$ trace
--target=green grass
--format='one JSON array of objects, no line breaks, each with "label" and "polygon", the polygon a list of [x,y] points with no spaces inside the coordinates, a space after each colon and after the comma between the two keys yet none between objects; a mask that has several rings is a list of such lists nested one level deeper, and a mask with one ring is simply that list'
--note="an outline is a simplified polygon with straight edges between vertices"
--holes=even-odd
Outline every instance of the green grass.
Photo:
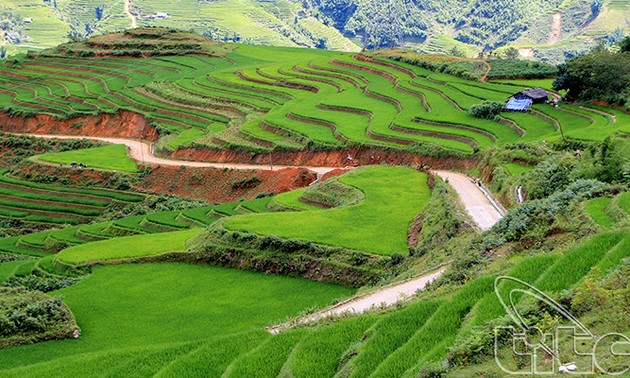
[{"label": "green grass", "polygon": [[558,260],[540,277],[535,282],[535,287],[547,293],[554,292],[569,288],[576,283],[613,248],[621,241],[624,235],[623,233],[605,233],[592,237],[578,247],[573,249],[562,258]]},{"label": "green grass", "polygon": [[[498,83],[530,88],[531,87],[537,87],[549,90],[552,90],[552,85],[554,78],[548,79],[536,79],[514,80],[492,80],[492,83]],[[515,91],[517,92],[520,90],[516,89]]]},{"label": "green grass", "polygon": [[617,202],[618,205],[625,213],[630,215],[630,192],[624,192],[618,197]]},{"label": "green grass", "polygon": [[[556,140],[561,135],[550,123],[531,114],[506,114],[517,126],[472,117],[466,110],[483,99],[502,101],[515,92],[529,86],[549,87],[549,80],[484,83],[470,81],[380,57],[386,64],[396,64],[416,73],[416,78],[391,67],[353,59],[351,54],[318,50],[229,44],[219,55],[227,54],[228,60],[202,56],[164,56],[138,60],[115,58],[89,59],[48,57],[33,60],[20,69],[4,67],[0,70],[0,84],[17,95],[0,94],[0,107],[32,114],[46,112],[65,118],[79,114],[92,115],[96,112],[115,112],[123,108],[143,115],[156,125],[166,130],[157,146],[172,149],[198,144],[216,148],[226,146],[258,152],[275,148],[296,149],[362,145],[410,148],[435,144],[457,154],[469,154],[478,149],[522,141]],[[600,140],[617,131],[627,132],[626,123],[609,124],[605,116],[572,107],[563,107],[567,113],[537,107],[562,123],[565,136],[590,140]],[[89,165],[97,168],[135,171],[135,166],[113,167],[108,157],[98,157]],[[315,18],[298,19],[296,33],[304,27],[312,31]],[[223,9],[224,4],[201,5],[193,17],[211,8]],[[269,3],[269,7],[292,8],[285,1]],[[174,18],[182,17],[180,8],[188,8],[180,3]],[[136,6],[142,9],[153,0],[144,0]],[[307,85],[317,91],[301,89],[295,85]],[[338,42],[341,36],[326,34]],[[148,8],[164,11],[153,4]],[[310,44],[307,38],[299,44]],[[160,20],[157,25],[173,20]]]},{"label": "green grass", "polygon": [[520,175],[529,171],[533,169],[533,167],[529,166],[522,165],[517,163],[509,163],[502,165],[506,168],[510,174],[516,176],[516,175]]},{"label": "green grass", "polygon": [[126,193],[121,191],[93,189],[85,189],[69,187],[56,186],[33,182],[15,179],[4,175],[5,171],[0,171],[0,181],[10,184],[31,188],[45,190],[55,194],[60,193],[68,193],[85,195],[109,198],[126,202],[141,202],[145,196],[138,194]]},{"label": "green grass", "polygon": [[454,294],[450,301],[443,303],[413,336],[407,342],[392,353],[376,368],[371,376],[376,377],[400,377],[415,366],[421,361],[426,361],[429,357],[440,359],[444,356],[430,354],[431,350],[442,343],[450,343],[454,342],[458,331],[465,316],[475,304],[488,293],[493,291],[494,276],[484,276],[466,285]]},{"label": "green grass", "polygon": [[381,319],[372,327],[367,331],[368,337],[359,347],[359,353],[357,357],[353,359],[348,370],[351,372],[349,377],[364,377],[369,376],[387,356],[406,343],[413,335],[433,314],[442,303],[437,301],[420,301],[400,310],[395,312]]},{"label": "green grass", "polygon": [[598,224],[606,228],[610,228],[614,224],[614,220],[606,212],[606,207],[611,203],[611,198],[605,197],[595,198],[587,201],[586,205],[589,216]]},{"label": "green grass", "polygon": [[190,230],[147,235],[137,235],[117,238],[89,243],[65,249],[59,253],[58,258],[61,261],[73,264],[78,264],[96,261],[100,261],[157,255],[168,252],[181,252],[185,250],[185,242],[199,233],[200,229],[192,229]]},{"label": "green grass", "polygon": [[407,229],[409,224],[422,209],[431,195],[426,184],[427,175],[407,168],[370,167],[349,173],[339,178],[340,182],[357,188],[365,193],[365,200],[357,205],[344,208],[273,214],[260,214],[235,217],[227,220],[224,225],[230,229],[311,241],[381,254],[407,253]]},{"label": "green grass", "polygon": [[291,352],[304,336],[306,332],[300,329],[289,332],[284,332],[269,338],[255,349],[241,356],[233,362],[226,371],[226,376],[231,377],[269,377],[278,376],[283,366],[287,360]]},{"label": "green grass", "polygon": [[23,264],[24,264],[24,261],[12,261],[8,262],[0,263],[0,283],[1,283],[11,276],[15,275],[16,270]]},{"label": "green grass", "polygon": [[359,341],[364,333],[377,319],[377,317],[367,315],[344,320],[312,332],[308,337],[303,338],[301,342],[297,345],[291,357],[289,369],[291,376],[300,377],[333,377],[339,364],[339,361],[350,345]]},{"label": "green grass", "polygon": [[78,164],[82,163],[87,165],[90,168],[95,168],[127,172],[138,172],[137,165],[127,154],[126,145],[109,145],[109,146],[55,153],[41,155],[36,158],[47,162],[68,165],[74,162]]},{"label": "green grass", "polygon": [[[305,308],[328,305],[333,299],[352,294],[352,289],[304,280],[198,265],[163,263],[98,267],[77,285],[59,291],[78,320],[83,335],[77,340],[58,341],[0,350],[0,359],[4,362],[0,368],[0,376],[35,376],[53,371],[53,376],[67,376],[91,367],[101,358],[110,358],[118,353],[121,357],[132,358],[120,362],[127,363],[151,346],[169,348],[186,343],[211,340],[217,337],[234,335],[255,330],[264,333],[261,327],[294,315]],[[104,364],[101,373],[118,367]],[[230,343],[216,344],[228,350]]]}]

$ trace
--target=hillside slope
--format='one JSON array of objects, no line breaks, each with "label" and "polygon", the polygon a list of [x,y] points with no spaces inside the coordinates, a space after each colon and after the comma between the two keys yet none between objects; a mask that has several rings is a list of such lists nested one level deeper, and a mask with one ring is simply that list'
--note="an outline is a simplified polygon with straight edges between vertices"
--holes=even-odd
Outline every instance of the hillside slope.
[{"label": "hillside slope", "polygon": [[614,42],[629,29],[628,0],[579,0],[491,1],[487,0],[446,2],[442,0],[426,0],[421,2],[356,0],[312,0],[300,2],[293,0],[237,0],[164,2],[159,0],[43,0],[5,0],[0,7],[0,13],[9,22],[1,25],[9,53],[53,46],[66,41],[70,33],[77,37],[106,33],[132,27],[157,26],[191,30],[218,40],[263,45],[312,47],[346,51],[358,51],[360,47],[386,46],[403,44],[425,52],[443,52],[455,49],[468,56],[509,45],[520,47],[524,55],[556,61],[564,59],[559,49],[581,51],[602,41]]}]

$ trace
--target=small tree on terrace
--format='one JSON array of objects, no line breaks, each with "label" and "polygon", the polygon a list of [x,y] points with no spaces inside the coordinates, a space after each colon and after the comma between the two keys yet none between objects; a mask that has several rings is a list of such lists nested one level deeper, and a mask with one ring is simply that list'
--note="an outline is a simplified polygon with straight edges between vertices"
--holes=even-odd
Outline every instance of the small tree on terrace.
[{"label": "small tree on terrace", "polygon": [[485,101],[479,104],[474,105],[470,108],[469,113],[475,117],[480,118],[489,119],[493,119],[504,109],[504,104],[499,102],[489,101]]},{"label": "small tree on terrace", "polygon": [[504,52],[504,55],[505,59],[511,60],[515,60],[519,58],[520,56],[519,52],[516,48],[512,47],[508,47]]}]

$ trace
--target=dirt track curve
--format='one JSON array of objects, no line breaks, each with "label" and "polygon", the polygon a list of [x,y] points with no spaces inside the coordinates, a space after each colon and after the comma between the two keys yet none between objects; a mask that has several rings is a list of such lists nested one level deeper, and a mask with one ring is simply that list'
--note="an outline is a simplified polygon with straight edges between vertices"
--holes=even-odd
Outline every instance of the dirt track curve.
[{"label": "dirt track curve", "polygon": [[[147,164],[152,164],[166,166],[182,166],[202,168],[206,167],[215,168],[227,168],[241,170],[279,170],[287,168],[297,168],[294,166],[272,165],[274,166],[231,163],[222,163],[200,162],[181,160],[168,159],[157,157],[152,153],[152,146],[148,143],[136,140],[119,138],[82,136],[59,135],[23,134],[13,133],[17,135],[25,135],[42,138],[53,139],[81,139],[83,138],[117,144],[123,144],[127,146],[130,157],[135,160]],[[322,167],[300,166],[300,167],[308,169],[318,174],[325,174],[334,170],[343,169],[343,167]]]},{"label": "dirt track curve", "polygon": [[438,278],[443,273],[444,269],[441,269],[435,272],[378,289],[372,292],[357,296],[332,307],[298,319],[292,322],[266,328],[269,333],[276,334],[297,325],[304,324],[348,312],[353,313],[361,313],[372,308],[383,305],[390,306],[402,300],[410,298],[419,290],[425,289],[426,285]]},{"label": "dirt track curve", "polygon": [[[287,168],[296,168],[292,166],[274,165],[274,166],[231,163],[217,163],[167,159],[154,156],[152,152],[152,146],[148,143],[136,140],[119,138],[71,136],[65,135],[19,134],[15,135],[26,135],[36,137],[52,139],[76,139],[85,138],[117,144],[123,144],[127,146],[130,157],[135,160],[142,163],[169,166],[205,167],[218,168],[226,168],[244,170],[279,170]],[[471,217],[481,230],[486,230],[492,226],[503,216],[489,197],[467,176],[461,173],[437,170],[432,172],[447,181],[454,188]],[[343,167],[324,167],[300,166],[315,172],[319,176],[338,169],[343,169]]]},{"label": "dirt track curve", "polygon": [[486,230],[492,227],[502,217],[501,213],[493,203],[475,183],[467,176],[461,173],[449,171],[432,171],[443,179],[448,181],[450,185],[454,188],[472,219],[478,225],[481,230]]},{"label": "dirt track curve", "polygon": [[129,18],[131,22],[131,27],[132,29],[137,28],[137,19],[135,15],[131,12],[131,0],[125,0],[125,7],[124,5],[125,12]]}]

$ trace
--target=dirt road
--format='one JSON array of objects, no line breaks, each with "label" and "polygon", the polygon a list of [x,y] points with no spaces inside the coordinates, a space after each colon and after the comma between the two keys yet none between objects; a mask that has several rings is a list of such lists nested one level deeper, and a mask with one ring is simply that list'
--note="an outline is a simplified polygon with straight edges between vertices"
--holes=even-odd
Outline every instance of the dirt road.
[{"label": "dirt road", "polygon": [[397,283],[351,299],[329,308],[299,319],[293,322],[267,328],[267,331],[273,334],[277,334],[287,329],[300,324],[304,324],[332,316],[339,315],[346,313],[361,313],[372,308],[383,305],[388,306],[405,299],[412,297],[418,290],[422,290],[431,282],[443,274],[444,268],[435,272],[416,278]]},{"label": "dirt road", "polygon": [[131,28],[137,28],[137,19],[135,15],[131,12],[131,0],[125,0],[125,7],[124,5],[125,12],[130,19],[131,21]]},{"label": "dirt road", "polygon": [[[199,162],[180,160],[167,159],[154,156],[152,152],[152,146],[148,143],[136,140],[119,138],[97,137],[72,136],[68,135],[51,135],[29,134],[14,134],[19,135],[27,135],[35,137],[51,139],[81,139],[83,138],[117,144],[123,144],[127,146],[130,157],[139,162],[146,164],[152,164],[166,166],[208,167],[217,168],[227,168],[241,170],[272,170],[272,171],[296,167],[277,165],[269,166],[229,163],[221,163]],[[343,169],[343,167],[317,167],[303,166],[319,175],[322,175],[337,169]]]},{"label": "dirt road", "polygon": [[450,171],[435,171],[433,172],[443,179],[448,180],[449,184],[454,188],[467,211],[481,230],[486,230],[490,228],[502,217],[501,213],[493,203],[492,199],[488,198],[476,184],[472,182],[470,178],[464,174]]}]

